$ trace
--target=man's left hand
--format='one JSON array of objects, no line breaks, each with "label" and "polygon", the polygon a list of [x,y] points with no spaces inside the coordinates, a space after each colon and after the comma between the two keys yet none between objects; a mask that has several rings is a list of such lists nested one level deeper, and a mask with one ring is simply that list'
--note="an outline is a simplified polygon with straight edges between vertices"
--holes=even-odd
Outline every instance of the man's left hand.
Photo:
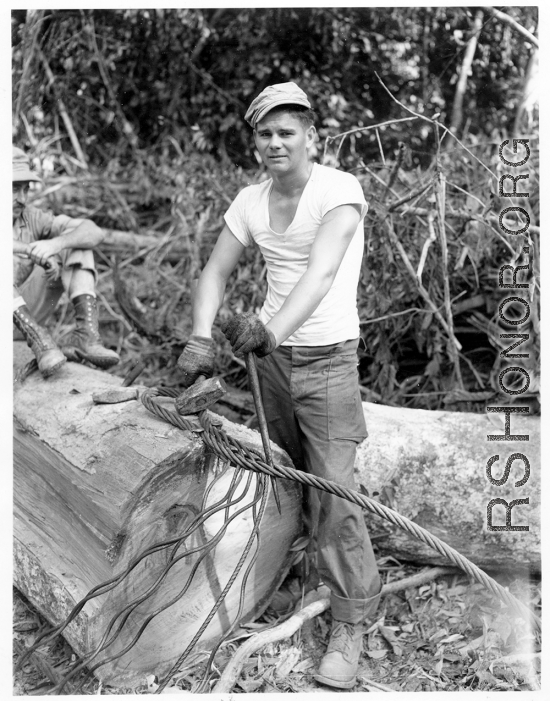
[{"label": "man's left hand", "polygon": [[50,257],[46,262],[44,267],[46,276],[49,282],[54,282],[60,279],[62,270],[62,265],[58,257]]},{"label": "man's left hand", "polygon": [[57,238],[41,240],[33,242],[28,245],[28,254],[31,259],[34,262],[40,265],[45,266],[48,259],[62,251],[65,248],[61,237],[55,237]]},{"label": "man's left hand", "polygon": [[274,335],[261,321],[255,314],[248,312],[243,314],[239,314],[223,324],[221,328],[224,334],[231,344],[233,352],[245,354],[253,351],[258,357],[263,357],[274,351],[277,345],[276,339]]}]

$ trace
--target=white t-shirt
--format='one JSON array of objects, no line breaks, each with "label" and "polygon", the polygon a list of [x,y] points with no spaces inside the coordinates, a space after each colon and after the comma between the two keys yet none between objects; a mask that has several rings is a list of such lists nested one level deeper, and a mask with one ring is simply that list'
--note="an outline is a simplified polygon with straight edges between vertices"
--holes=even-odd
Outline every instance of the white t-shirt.
[{"label": "white t-shirt", "polygon": [[294,219],[284,233],[277,233],[270,227],[268,206],[272,180],[249,186],[241,190],[225,214],[225,222],[235,237],[246,247],[256,242],[266,262],[268,290],[265,302],[260,312],[261,321],[266,324],[278,311],[307,268],[310,251],[323,218],[331,209],[346,204],[361,205],[361,218],[331,287],[313,314],[281,345],[321,346],[357,338],[359,334],[359,322],[356,297],[364,244],[363,218],[368,208],[359,180],[351,174],[314,163],[310,177],[302,193]]}]

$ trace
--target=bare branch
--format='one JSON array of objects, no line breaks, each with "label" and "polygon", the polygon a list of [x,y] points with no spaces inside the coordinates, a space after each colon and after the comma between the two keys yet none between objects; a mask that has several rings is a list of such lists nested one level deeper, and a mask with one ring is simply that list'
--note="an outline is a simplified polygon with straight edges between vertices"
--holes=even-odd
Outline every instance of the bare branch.
[{"label": "bare branch", "polygon": [[61,97],[55,83],[55,77],[44,54],[40,48],[38,48],[38,54],[43,65],[49,84],[52,88],[57,102],[58,109],[64,123],[72,145],[79,161],[79,165],[86,170],[88,169],[87,162],[69,115],[64,102]]},{"label": "bare branch", "polygon": [[502,22],[508,25],[520,34],[530,43],[535,47],[539,49],[539,42],[537,38],[509,15],[491,6],[488,6],[484,8],[491,14]]},{"label": "bare branch", "polygon": [[333,136],[328,136],[325,141],[325,146],[324,146],[322,162],[324,163],[329,145],[334,141],[339,138],[341,139],[338,149],[338,153],[340,151],[342,144],[346,136],[379,128],[394,124],[410,121],[414,121],[415,117],[404,118],[391,120],[377,124],[375,124],[364,127],[355,128],[351,130],[337,134]]},{"label": "bare branch", "polygon": [[376,71],[375,73],[376,77],[393,101],[405,110],[416,117],[433,125],[437,125],[444,131],[444,135],[449,135],[476,161],[496,180],[499,178],[476,156],[447,128],[436,120],[427,117],[417,113],[399,101],[391,92],[384,83]]},{"label": "bare branch", "polygon": [[418,291],[427,303],[437,319],[447,334],[449,338],[459,351],[463,348],[439,310],[430,297],[427,291],[418,279],[411,262],[402,244],[394,230],[390,215],[385,221],[387,231],[394,248],[397,249],[411,277],[414,281],[417,287]]}]

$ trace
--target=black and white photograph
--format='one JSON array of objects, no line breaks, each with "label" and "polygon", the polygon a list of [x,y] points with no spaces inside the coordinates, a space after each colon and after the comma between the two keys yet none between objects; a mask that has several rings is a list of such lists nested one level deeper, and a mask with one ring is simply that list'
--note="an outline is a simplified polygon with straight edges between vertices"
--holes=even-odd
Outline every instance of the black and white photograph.
[{"label": "black and white photograph", "polygon": [[3,684],[12,696],[211,694],[225,701],[238,694],[523,692],[526,699],[542,699],[541,280],[541,165],[539,117],[541,10],[537,4],[281,6],[216,3],[155,8],[141,3],[54,8],[28,3],[5,14],[12,33],[4,103],[11,101],[12,146],[5,138],[2,153],[12,159],[12,384],[13,442],[3,503],[7,525],[6,659],[13,657]]}]

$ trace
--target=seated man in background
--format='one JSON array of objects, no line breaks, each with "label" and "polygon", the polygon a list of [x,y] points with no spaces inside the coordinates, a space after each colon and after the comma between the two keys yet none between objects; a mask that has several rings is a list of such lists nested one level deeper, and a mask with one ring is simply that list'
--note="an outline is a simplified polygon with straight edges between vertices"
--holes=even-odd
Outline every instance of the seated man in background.
[{"label": "seated man in background", "polygon": [[[26,205],[31,182],[40,182],[40,178],[31,170],[29,159],[21,149],[13,147],[12,165],[13,169],[12,207],[13,221],[14,302],[13,313],[14,322],[35,354],[40,371],[44,377],[49,377],[61,367],[67,359],[80,362],[85,360],[101,368],[107,368],[119,362],[118,353],[104,347],[98,331],[98,315],[95,289],[97,276],[92,250],[103,240],[104,234],[91,220],[75,219],[62,214],[57,216]],[[52,315],[64,290],[75,307],[76,327],[61,351],[48,331],[42,326]]]}]

